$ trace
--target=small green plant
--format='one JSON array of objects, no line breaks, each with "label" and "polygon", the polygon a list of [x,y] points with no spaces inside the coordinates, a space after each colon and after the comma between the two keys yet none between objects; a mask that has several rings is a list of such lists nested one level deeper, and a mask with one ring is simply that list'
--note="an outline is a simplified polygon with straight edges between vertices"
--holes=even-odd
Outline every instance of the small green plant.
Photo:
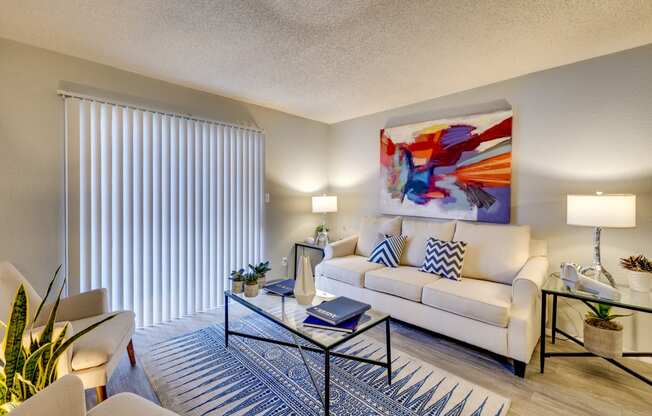
[{"label": "small green plant", "polygon": [[592,304],[587,302],[586,304],[591,310],[586,313],[585,320],[588,324],[599,328],[611,330],[622,330],[622,325],[619,323],[614,321],[614,319],[631,316],[629,315],[615,314],[611,314],[612,306],[600,303]]},{"label": "small green plant", "polygon": [[255,275],[263,277],[265,276],[267,272],[271,271],[271,268],[269,267],[270,261],[265,261],[267,262],[262,262],[257,265],[253,266],[255,265],[249,264],[248,266],[252,273],[257,274]]},{"label": "small green plant", "polygon": [[232,271],[229,279],[236,282],[241,282],[245,280],[244,273],[245,275],[245,270],[243,269],[238,269],[240,270],[236,270]]},{"label": "small green plant", "polygon": [[[36,312],[30,325],[29,320],[29,301],[23,284],[18,288],[10,310],[9,323],[1,323],[5,330],[2,346],[4,361],[0,361],[0,415],[7,414],[21,403],[45,388],[57,378],[57,364],[60,357],[75,341],[98,326],[114,317],[114,314],[67,338],[67,326],[55,337],[55,329],[56,316],[65,280],[62,283],[46,324],[37,338],[33,337],[33,328],[48,296],[51,293],[61,267],[59,266],[49,284],[46,294]],[[23,342],[27,330],[29,335],[29,345],[25,346]]]},{"label": "small green plant", "polygon": [[257,285],[258,281],[259,275],[252,271],[253,272],[248,272],[243,274],[245,285]]},{"label": "small green plant", "polygon": [[315,232],[316,234],[325,232],[329,232],[329,228],[324,224],[323,224],[316,226]]},{"label": "small green plant", "polygon": [[620,259],[620,263],[623,268],[635,272],[641,272],[652,273],[652,263],[645,256],[641,255],[632,256],[625,258]]}]

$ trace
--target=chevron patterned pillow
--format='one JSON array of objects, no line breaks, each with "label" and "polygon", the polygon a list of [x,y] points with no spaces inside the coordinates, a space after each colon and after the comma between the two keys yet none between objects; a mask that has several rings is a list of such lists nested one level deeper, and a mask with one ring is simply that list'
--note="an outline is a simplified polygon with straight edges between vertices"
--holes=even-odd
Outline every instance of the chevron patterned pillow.
[{"label": "chevron patterned pillow", "polygon": [[467,243],[459,241],[442,241],[431,237],[427,242],[425,260],[423,265],[419,271],[436,274],[442,277],[458,281],[461,280],[461,274]]},{"label": "chevron patterned pillow", "polygon": [[377,244],[372,251],[368,259],[371,262],[382,264],[388,267],[398,267],[400,258],[406,243],[407,236],[403,235],[391,236],[387,235],[384,239]]}]

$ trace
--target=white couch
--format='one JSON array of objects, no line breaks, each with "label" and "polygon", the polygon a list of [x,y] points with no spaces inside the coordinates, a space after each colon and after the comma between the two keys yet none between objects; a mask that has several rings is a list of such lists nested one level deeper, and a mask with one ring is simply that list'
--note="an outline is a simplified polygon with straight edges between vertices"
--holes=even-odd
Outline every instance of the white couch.
[{"label": "white couch", "polygon": [[[541,302],[540,289],[547,275],[548,263],[545,241],[531,240],[529,226],[499,225],[449,221],[445,222],[396,218],[363,218],[359,234],[333,243],[326,247],[324,260],[316,266],[316,282],[319,289],[338,295],[348,296],[367,303],[399,320],[460,340],[514,360],[514,373],[523,377],[539,337]],[[431,237],[446,240],[465,241],[467,245],[461,282],[418,271],[425,258],[425,243]],[[400,233],[409,236],[398,268],[390,268],[367,261],[370,251],[383,234],[395,234]]]}]

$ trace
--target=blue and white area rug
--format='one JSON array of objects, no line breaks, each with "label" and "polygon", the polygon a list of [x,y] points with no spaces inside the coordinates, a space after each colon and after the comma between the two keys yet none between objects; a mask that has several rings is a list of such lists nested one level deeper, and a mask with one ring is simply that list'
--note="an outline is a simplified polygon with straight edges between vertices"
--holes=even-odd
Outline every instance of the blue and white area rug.
[{"label": "blue and white area rug", "polygon": [[[224,348],[224,332],[222,326],[216,325],[157,344],[143,358],[144,367],[163,406],[182,415],[194,416],[251,415],[278,416],[323,416],[323,408],[299,353],[296,349],[233,336],[228,349]],[[331,363],[331,415],[344,416],[505,416],[511,404],[509,400],[426,363],[393,348],[393,383],[389,387],[384,368],[335,357]],[[232,329],[265,337],[271,337],[292,342],[293,338],[284,330],[261,318],[252,315],[248,318],[229,323]],[[337,350],[353,355],[384,361],[385,345],[361,334]],[[307,358],[319,385],[323,389],[323,354],[306,352]]]}]

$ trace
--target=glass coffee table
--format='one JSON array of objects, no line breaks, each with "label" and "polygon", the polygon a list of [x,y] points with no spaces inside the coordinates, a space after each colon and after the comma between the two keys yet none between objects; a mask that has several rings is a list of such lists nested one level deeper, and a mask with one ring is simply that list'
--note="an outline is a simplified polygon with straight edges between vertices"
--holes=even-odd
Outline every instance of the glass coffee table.
[{"label": "glass coffee table", "polygon": [[[307,327],[303,327],[303,320],[308,316],[306,310],[310,305],[299,305],[294,297],[283,297],[266,293],[262,289],[258,296],[249,298],[229,291],[225,291],[225,324],[225,345],[228,349],[230,336],[237,336],[298,349],[301,357],[306,367],[312,383],[324,407],[325,415],[329,415],[330,407],[330,362],[332,357],[344,358],[382,367],[387,369],[387,383],[391,384],[392,371],[391,362],[390,316],[375,310],[371,309],[363,314],[356,331],[349,333]],[[229,299],[241,305],[264,318],[287,330],[295,342],[291,342],[248,334],[229,329]],[[345,354],[334,351],[337,347],[349,341],[370,329],[385,322],[386,340],[386,361],[379,361]],[[324,354],[324,390],[323,395],[318,386],[317,381],[306,359],[305,351],[320,353]],[[322,302],[336,297],[325,292],[319,291],[313,300],[312,305],[318,305]],[[300,343],[299,339],[306,341],[309,345]]]},{"label": "glass coffee table", "polygon": [[[557,274],[553,273],[545,282],[542,287],[541,327],[540,372],[544,374],[545,359],[549,357],[597,357],[592,353],[587,351],[577,352],[546,352],[545,334],[547,313],[546,309],[548,296],[552,296],[552,309],[551,338],[552,344],[555,344],[557,333],[580,346],[584,345],[582,341],[557,327],[557,305],[559,297],[579,300],[584,303],[600,303],[632,311],[652,314],[652,292],[637,292],[623,286],[617,286],[621,296],[619,300],[608,299],[586,292],[567,287]],[[652,386],[652,380],[617,361],[610,358],[603,358],[610,363],[647,384]],[[652,357],[652,352],[635,352],[623,352],[622,357]]]}]

